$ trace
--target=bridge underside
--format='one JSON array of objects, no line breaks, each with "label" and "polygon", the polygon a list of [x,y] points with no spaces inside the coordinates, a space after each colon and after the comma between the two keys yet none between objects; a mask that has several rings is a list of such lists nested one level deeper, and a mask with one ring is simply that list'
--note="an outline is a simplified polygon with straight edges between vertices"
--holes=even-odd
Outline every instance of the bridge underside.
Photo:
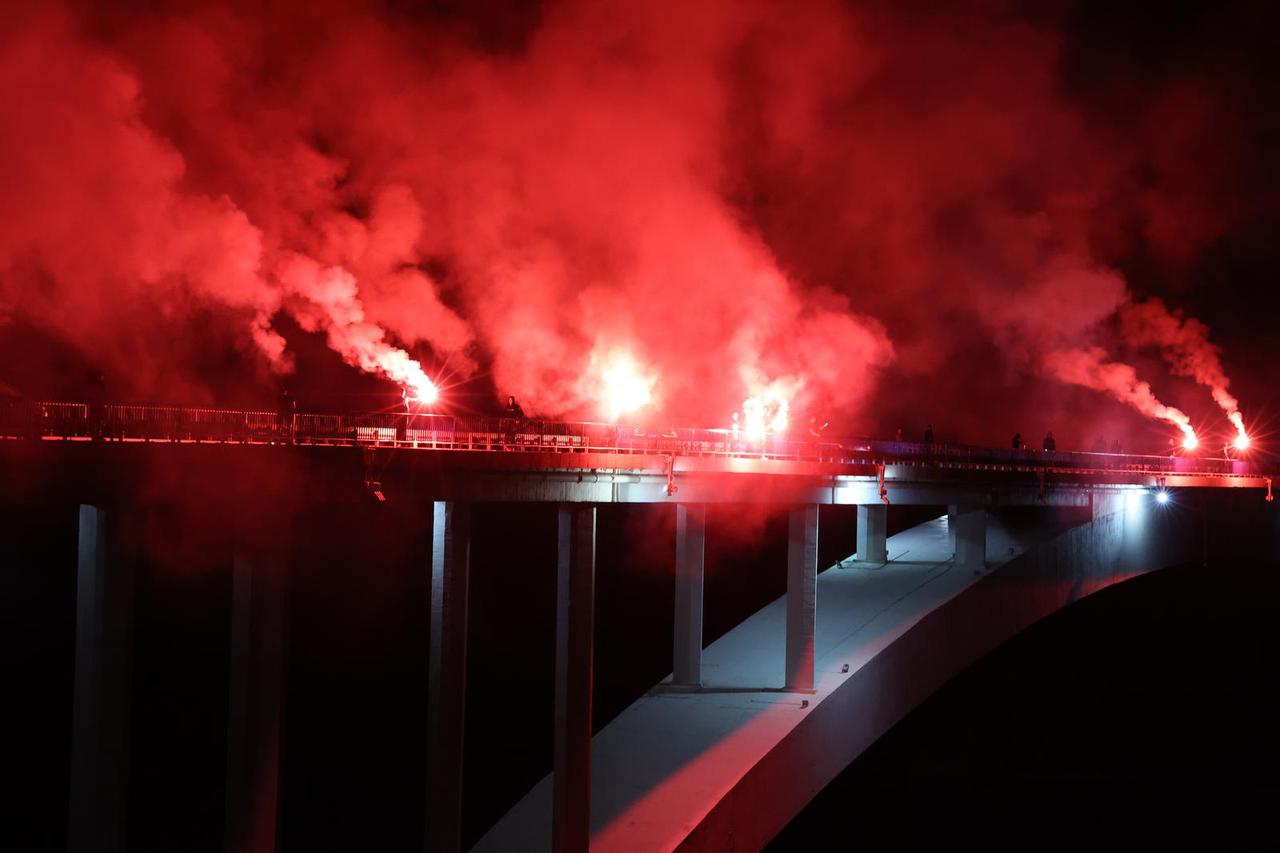
[{"label": "bridge underside", "polygon": [[[945,517],[890,538],[888,565],[846,561],[818,575],[814,692],[783,692],[786,597],[761,610],[704,650],[700,691],[660,683],[600,731],[592,742],[591,847],[602,850],[673,849],[756,849],[764,845],[861,752],[948,679],[1029,624],[1083,596],[1123,579],[1200,556],[1203,543],[1196,527],[1163,512],[1151,501],[1118,495],[1095,506],[1093,517],[1064,530],[1060,521],[1036,529],[1011,531],[994,520],[987,532],[988,571],[957,567]],[[551,850],[552,778],[547,776],[480,841],[476,850]],[[1217,542],[1214,547],[1275,548],[1270,523],[1256,527],[1254,541]]]}]

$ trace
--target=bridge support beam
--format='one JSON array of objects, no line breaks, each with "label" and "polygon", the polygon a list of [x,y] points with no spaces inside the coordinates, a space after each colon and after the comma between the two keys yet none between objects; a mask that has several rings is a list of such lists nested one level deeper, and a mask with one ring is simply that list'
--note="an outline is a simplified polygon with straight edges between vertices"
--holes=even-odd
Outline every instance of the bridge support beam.
[{"label": "bridge support beam", "polygon": [[858,505],[857,510],[857,538],[856,543],[858,560],[877,563],[884,563],[888,562],[887,549],[887,507],[883,505]]},{"label": "bridge support beam", "polygon": [[814,690],[814,644],[816,628],[816,605],[818,546],[818,507],[814,503],[792,509],[789,519],[785,653],[786,657],[785,686],[788,690],[810,691]]},{"label": "bridge support beam", "polygon": [[271,853],[276,849],[285,675],[287,655],[286,623],[287,597],[284,565],[253,550],[238,551],[233,557],[231,641],[225,810],[224,849],[229,853]]},{"label": "bridge support beam", "polygon": [[705,505],[678,504],[676,510],[676,573],[673,660],[673,685],[700,687],[703,628],[704,561],[705,543]]},{"label": "bridge support beam", "polygon": [[949,548],[953,558],[956,556],[956,530],[958,509],[957,505],[952,504],[948,506],[947,521],[947,526],[949,542]]},{"label": "bridge support beam", "polygon": [[958,567],[980,571],[986,569],[986,512],[982,505],[961,505],[956,508],[955,519],[955,539],[956,545],[955,562]]},{"label": "bridge support beam", "polygon": [[461,848],[461,836],[466,655],[471,508],[469,504],[450,501],[435,501],[433,505],[428,703],[428,765],[427,769],[426,850],[453,853]]},{"label": "bridge support beam", "polygon": [[561,505],[558,514],[558,549],[556,590],[555,725],[553,744],[553,798],[552,849],[558,853],[587,853],[590,837],[591,739],[596,507],[586,505]]},{"label": "bridge support beam", "polygon": [[[131,556],[123,553],[116,536],[108,534],[108,514],[96,506],[79,506],[68,850],[101,853],[126,850],[134,568]],[[120,528],[117,518],[110,534]]]}]

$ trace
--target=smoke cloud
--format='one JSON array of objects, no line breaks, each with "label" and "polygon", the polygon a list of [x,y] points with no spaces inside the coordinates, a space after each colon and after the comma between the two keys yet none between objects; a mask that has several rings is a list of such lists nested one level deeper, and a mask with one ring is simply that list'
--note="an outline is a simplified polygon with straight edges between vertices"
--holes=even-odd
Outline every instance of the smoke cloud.
[{"label": "smoke cloud", "polygon": [[1133,367],[1119,362],[1109,361],[1104,350],[1095,347],[1087,349],[1058,350],[1046,354],[1045,364],[1052,375],[1060,380],[1108,394],[1114,398],[1133,407],[1144,415],[1174,424],[1194,445],[1195,433],[1186,414],[1157,400],[1149,384],[1139,379]]},{"label": "smoke cloud", "polygon": [[1179,312],[1171,311],[1157,298],[1127,305],[1121,311],[1120,315],[1124,336],[1133,347],[1157,346],[1176,374],[1187,377],[1210,390],[1211,396],[1242,436],[1244,429],[1238,401],[1228,390],[1230,383],[1221,364],[1219,348],[1210,342],[1208,327],[1194,318],[1185,317]]},{"label": "smoke cloud", "polygon": [[1132,294],[1119,270],[1135,251],[1174,271],[1224,227],[1213,183],[1185,165],[1212,149],[1210,177],[1223,174],[1224,146],[1205,129],[1225,126],[1213,100],[1183,83],[1152,83],[1140,110],[1108,111],[1064,88],[1064,34],[1052,20],[1031,22],[999,9],[906,12],[896,4],[835,4],[551,2],[498,36],[455,14],[335,1],[309,4],[159,3],[136,9],[51,4],[19,14],[0,39],[0,108],[15,120],[0,142],[0,316],[22,317],[114,372],[135,396],[180,396],[199,386],[194,363],[213,329],[223,329],[264,386],[292,369],[298,334],[318,336],[346,363],[401,384],[477,378],[501,398],[513,393],[532,414],[599,418],[623,407],[609,377],[624,377],[624,403],[644,399],[639,417],[722,426],[747,398],[785,398],[791,412],[838,416],[840,431],[883,430],[904,415],[932,419],[958,437],[976,438],[999,405],[1036,418],[1079,416],[1054,397],[1057,380],[1105,393],[1150,416],[1180,423],[1134,370],[1104,354],[1122,343],[1163,348],[1175,372],[1208,386],[1224,409],[1238,410],[1204,327]]}]

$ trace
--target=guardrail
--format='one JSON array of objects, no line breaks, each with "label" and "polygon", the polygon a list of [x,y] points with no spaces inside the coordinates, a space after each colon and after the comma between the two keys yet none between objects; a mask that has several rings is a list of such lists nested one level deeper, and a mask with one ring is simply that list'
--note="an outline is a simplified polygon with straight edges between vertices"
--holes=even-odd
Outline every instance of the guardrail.
[{"label": "guardrail", "polygon": [[1025,470],[1068,469],[1156,474],[1260,475],[1259,466],[1247,460],[1062,451],[1041,452],[934,443],[927,444],[856,438],[837,443],[773,435],[752,441],[733,429],[672,428],[658,431],[614,424],[395,412],[352,414],[289,413],[141,405],[37,402],[0,399],[0,437],[12,439],[233,443],[390,447],[412,449],[503,451],[602,452],[679,456],[711,456],[784,460]]}]

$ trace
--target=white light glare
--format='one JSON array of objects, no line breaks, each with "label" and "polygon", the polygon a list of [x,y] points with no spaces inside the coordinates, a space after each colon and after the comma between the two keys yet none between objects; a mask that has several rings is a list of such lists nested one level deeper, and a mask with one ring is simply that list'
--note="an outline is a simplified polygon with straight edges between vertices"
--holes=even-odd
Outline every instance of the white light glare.
[{"label": "white light glare", "polygon": [[1157,503],[1162,505],[1167,504],[1170,500],[1170,494],[1165,490],[1161,490],[1156,492],[1155,498]]}]

